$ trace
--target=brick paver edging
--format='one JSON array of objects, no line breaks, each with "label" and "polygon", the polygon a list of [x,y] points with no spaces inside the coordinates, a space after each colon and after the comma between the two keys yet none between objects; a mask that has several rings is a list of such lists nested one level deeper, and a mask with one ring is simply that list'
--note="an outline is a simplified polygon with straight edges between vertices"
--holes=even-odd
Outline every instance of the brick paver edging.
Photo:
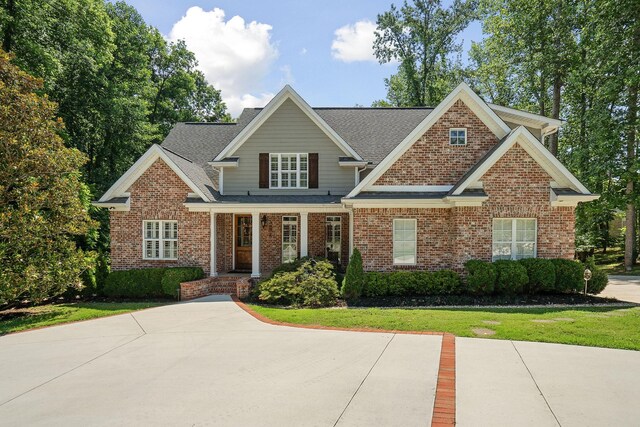
[{"label": "brick paver edging", "polygon": [[234,296],[232,296],[233,301],[243,310],[258,320],[265,323],[278,326],[283,326],[307,329],[361,332],[386,333],[420,335],[438,335],[442,336],[442,344],[439,365],[437,382],[432,420],[432,427],[439,426],[451,426],[455,425],[455,336],[449,333],[426,331],[413,331],[387,330],[368,328],[345,328],[316,325],[295,324],[291,323],[275,321],[254,311],[247,305]]}]

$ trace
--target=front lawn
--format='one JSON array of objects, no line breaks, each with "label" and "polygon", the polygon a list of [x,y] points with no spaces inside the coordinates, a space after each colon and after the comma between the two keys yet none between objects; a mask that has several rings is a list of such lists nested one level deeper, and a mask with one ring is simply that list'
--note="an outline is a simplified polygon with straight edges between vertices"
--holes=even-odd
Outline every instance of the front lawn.
[{"label": "front lawn", "polygon": [[273,320],[289,323],[309,325],[317,325],[344,328],[368,328],[392,330],[449,332],[461,337],[481,337],[501,339],[557,343],[625,349],[640,350],[640,307],[537,308],[490,308],[468,309],[310,309],[284,309],[250,305],[253,310]]},{"label": "front lawn", "polygon": [[157,306],[164,305],[164,303],[152,302],[88,302],[84,303],[53,304],[19,309],[7,310],[0,312],[0,335],[40,327],[91,319],[134,311]]}]

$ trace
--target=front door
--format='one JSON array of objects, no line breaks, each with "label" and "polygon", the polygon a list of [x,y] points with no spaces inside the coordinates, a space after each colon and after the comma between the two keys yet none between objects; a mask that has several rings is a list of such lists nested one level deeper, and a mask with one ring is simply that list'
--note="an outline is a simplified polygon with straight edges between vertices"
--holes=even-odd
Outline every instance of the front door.
[{"label": "front door", "polygon": [[252,265],[252,216],[236,216],[235,227],[235,269],[239,271],[251,271]]}]

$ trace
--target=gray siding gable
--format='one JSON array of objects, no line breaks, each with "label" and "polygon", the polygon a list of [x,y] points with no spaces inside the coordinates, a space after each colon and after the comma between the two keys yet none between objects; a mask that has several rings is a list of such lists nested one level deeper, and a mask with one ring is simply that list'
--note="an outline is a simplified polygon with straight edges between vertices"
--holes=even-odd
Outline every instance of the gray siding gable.
[{"label": "gray siding gable", "polygon": [[[267,194],[290,195],[309,195],[318,194],[346,195],[355,185],[355,168],[338,166],[338,159],[346,154],[289,98],[232,154],[239,159],[238,168],[225,168],[223,175],[224,195],[246,195],[248,191],[253,195]],[[318,167],[319,189],[291,189],[279,190],[258,188],[259,182],[259,153],[319,153]]]}]

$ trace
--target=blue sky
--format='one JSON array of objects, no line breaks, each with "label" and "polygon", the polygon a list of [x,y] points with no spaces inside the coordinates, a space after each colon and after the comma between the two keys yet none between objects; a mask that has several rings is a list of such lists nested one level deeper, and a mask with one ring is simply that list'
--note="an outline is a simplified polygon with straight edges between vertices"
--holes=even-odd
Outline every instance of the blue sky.
[{"label": "blue sky", "polygon": [[[325,0],[321,2],[282,0],[277,1],[231,0],[200,1],[196,0],[128,0],[142,15],[147,23],[156,27],[170,40],[185,39],[190,49],[194,51],[202,69],[210,83],[220,89],[232,115],[237,116],[243,106],[262,106],[288,82],[313,106],[339,106],[370,105],[372,101],[385,98],[384,78],[396,72],[396,65],[390,64],[381,65],[372,60],[368,41],[378,13],[388,10],[391,4],[400,2],[377,0]],[[479,41],[482,37],[480,23],[475,22],[459,37],[466,53],[472,41]]]}]

